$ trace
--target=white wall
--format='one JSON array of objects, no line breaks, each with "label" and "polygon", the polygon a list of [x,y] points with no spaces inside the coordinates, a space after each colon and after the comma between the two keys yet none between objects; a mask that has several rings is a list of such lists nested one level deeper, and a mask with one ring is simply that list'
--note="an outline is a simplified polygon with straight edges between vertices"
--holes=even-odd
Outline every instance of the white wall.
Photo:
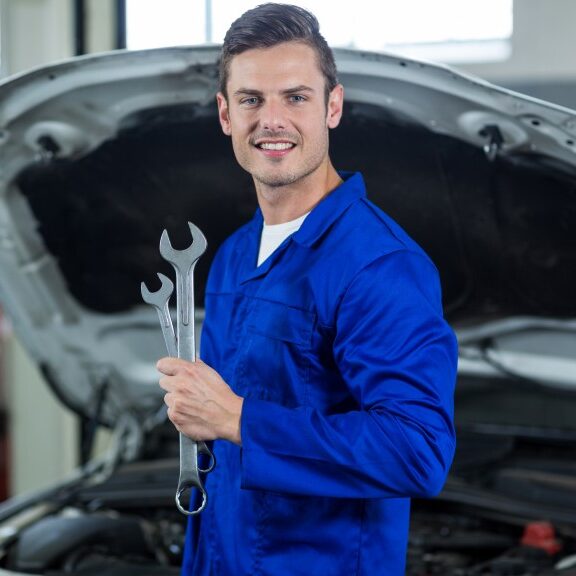
[{"label": "white wall", "polygon": [[506,83],[518,81],[576,80],[576,0],[514,0],[514,28],[511,57],[506,61],[495,63],[460,66],[471,73],[497,83],[502,82]]},{"label": "white wall", "polygon": [[2,0],[0,17],[2,18],[2,53],[3,67],[6,74],[13,74],[34,67],[66,58],[73,54],[73,50],[71,2],[67,0]]},{"label": "white wall", "polygon": [[59,404],[49,389],[23,349],[14,337],[8,336],[4,355],[6,360],[4,381],[9,385],[7,396],[9,416],[10,452],[11,460],[9,482],[11,494],[15,494],[50,485],[60,479],[76,466],[77,449],[76,444],[77,427],[75,418]]},{"label": "white wall", "polygon": [[[11,482],[14,494],[48,484],[64,476],[76,464],[76,420],[60,406],[47,390],[41,378],[14,337],[9,337],[6,346],[5,380],[9,387],[7,394],[11,416],[10,429],[12,448]],[[516,0],[514,8],[514,38],[511,58],[506,62],[460,66],[469,72],[495,82],[561,80],[576,81],[576,34],[573,27],[576,22],[576,0]],[[13,74],[44,64],[70,57],[74,52],[72,0],[0,0],[1,31],[0,36],[3,73]],[[113,41],[113,0],[89,0],[87,4],[88,20],[87,49],[92,52],[112,49]]]},{"label": "white wall", "polygon": [[115,25],[114,0],[87,0],[86,4],[87,16],[87,36],[86,49],[88,53],[102,52],[113,49],[115,41],[114,31]]}]

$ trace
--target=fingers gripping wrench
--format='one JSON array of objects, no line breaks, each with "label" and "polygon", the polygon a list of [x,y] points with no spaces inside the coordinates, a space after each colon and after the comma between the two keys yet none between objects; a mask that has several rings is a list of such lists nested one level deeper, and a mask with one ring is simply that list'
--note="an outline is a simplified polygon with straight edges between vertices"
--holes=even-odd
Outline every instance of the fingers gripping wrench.
[{"label": "fingers gripping wrench", "polygon": [[[144,301],[156,307],[167,349],[169,355],[192,361],[196,360],[195,350],[193,273],[196,263],[205,250],[207,245],[205,237],[197,227],[189,222],[193,242],[186,250],[177,250],[172,247],[166,230],[163,231],[160,242],[160,252],[163,258],[172,264],[176,273],[177,303],[177,330],[175,335],[169,311],[168,302],[173,290],[173,284],[165,275],[158,274],[162,284],[160,289],[152,294],[142,282],[141,290]],[[215,465],[214,457],[205,442],[196,442],[180,432],[180,474],[176,496],[176,506],[184,515],[193,515],[203,511],[207,501],[207,494],[199,474],[211,472]],[[197,509],[191,510],[182,503],[183,494],[195,488],[202,493],[202,502]],[[198,468],[198,454],[208,455],[210,461],[208,468]]]}]

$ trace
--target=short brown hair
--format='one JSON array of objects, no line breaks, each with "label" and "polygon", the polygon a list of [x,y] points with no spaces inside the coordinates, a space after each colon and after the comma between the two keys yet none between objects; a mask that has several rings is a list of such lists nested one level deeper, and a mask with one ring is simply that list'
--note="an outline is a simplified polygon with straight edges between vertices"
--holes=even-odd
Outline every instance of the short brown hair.
[{"label": "short brown hair", "polygon": [[338,83],[336,67],[333,54],[324,37],[320,34],[318,20],[313,14],[302,8],[288,4],[266,3],[249,10],[233,22],[226,35],[223,44],[219,67],[221,91],[227,99],[226,85],[228,80],[230,63],[234,56],[251,49],[272,47],[285,42],[296,41],[307,44],[316,51],[319,67],[325,79],[326,100],[331,92]]}]

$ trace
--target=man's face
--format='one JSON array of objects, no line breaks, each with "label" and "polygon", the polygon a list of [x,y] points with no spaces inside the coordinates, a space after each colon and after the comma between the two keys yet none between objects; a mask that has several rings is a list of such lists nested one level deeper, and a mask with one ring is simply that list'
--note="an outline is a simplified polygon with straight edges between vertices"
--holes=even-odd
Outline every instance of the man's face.
[{"label": "man's face", "polygon": [[270,48],[249,50],[234,57],[230,63],[227,87],[228,99],[219,93],[217,97],[220,121],[224,133],[232,137],[233,148],[239,164],[252,175],[256,183],[272,187],[284,186],[295,183],[320,170],[328,164],[328,129],[338,126],[342,111],[342,87],[338,86],[330,93],[328,104],[325,99],[325,81],[318,65],[315,50],[309,46],[298,42],[287,42]]}]

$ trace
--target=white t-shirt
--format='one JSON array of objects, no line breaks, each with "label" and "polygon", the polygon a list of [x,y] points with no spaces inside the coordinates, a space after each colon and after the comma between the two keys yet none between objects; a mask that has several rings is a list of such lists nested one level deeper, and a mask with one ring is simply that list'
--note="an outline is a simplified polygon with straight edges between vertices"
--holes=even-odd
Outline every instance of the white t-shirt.
[{"label": "white t-shirt", "polygon": [[309,212],[296,219],[288,222],[272,225],[268,225],[264,224],[262,231],[258,259],[257,266],[260,266],[282,243],[290,235],[298,230],[310,212]]}]

